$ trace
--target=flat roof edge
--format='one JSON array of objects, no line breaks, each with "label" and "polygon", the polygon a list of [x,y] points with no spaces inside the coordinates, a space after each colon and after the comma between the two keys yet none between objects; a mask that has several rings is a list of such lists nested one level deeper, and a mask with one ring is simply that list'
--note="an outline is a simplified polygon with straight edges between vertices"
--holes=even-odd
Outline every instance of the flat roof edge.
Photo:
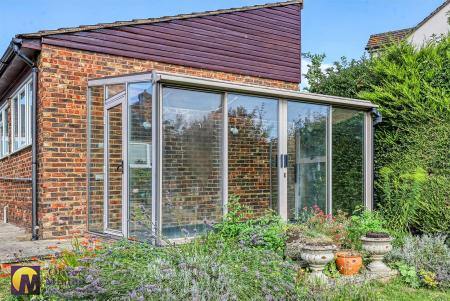
[{"label": "flat roof edge", "polygon": [[274,88],[255,85],[244,83],[239,83],[215,79],[210,79],[199,77],[166,72],[154,70],[153,72],[149,72],[129,74],[125,74],[121,76],[109,77],[88,80],[88,86],[108,85],[127,82],[144,81],[150,81],[168,84],[173,84],[195,88],[195,87],[216,90],[223,90],[228,92],[232,92],[252,94],[269,97],[296,100],[314,103],[318,103],[369,110],[379,106],[368,101],[357,99],[303,92],[284,89]]},{"label": "flat roof edge", "polygon": [[298,91],[260,86],[243,83],[237,83],[214,79],[208,79],[186,75],[182,75],[171,73],[154,71],[154,78],[156,74],[158,82],[177,84],[188,86],[216,89],[220,88],[230,92],[252,93],[260,95],[274,97],[305,101],[309,102],[320,103],[342,106],[352,107],[364,109],[369,109],[378,107],[379,106],[370,102],[371,101],[357,99],[326,95],[311,93],[306,93]]}]

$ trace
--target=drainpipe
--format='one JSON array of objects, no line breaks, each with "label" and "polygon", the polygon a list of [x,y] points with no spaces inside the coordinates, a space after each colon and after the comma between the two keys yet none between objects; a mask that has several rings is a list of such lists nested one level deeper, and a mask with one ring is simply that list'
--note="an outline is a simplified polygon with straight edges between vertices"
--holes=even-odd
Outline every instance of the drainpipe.
[{"label": "drainpipe", "polygon": [[31,118],[32,126],[32,240],[38,240],[39,238],[38,232],[39,226],[38,228],[37,205],[38,201],[37,186],[37,120],[36,116],[37,108],[37,89],[38,69],[35,62],[33,61],[21,52],[22,40],[15,38],[12,41],[13,50],[16,55],[20,58],[31,68],[32,74],[32,114]]},{"label": "drainpipe", "polygon": [[372,125],[372,158],[373,164],[372,168],[373,172],[372,183],[372,188],[374,193],[373,200],[373,208],[371,209],[376,209],[376,205],[375,186],[375,176],[376,176],[375,172],[375,168],[374,164],[375,160],[375,138],[374,140],[375,134],[375,126],[382,122],[382,114],[376,108],[372,108],[371,111],[373,120]]}]

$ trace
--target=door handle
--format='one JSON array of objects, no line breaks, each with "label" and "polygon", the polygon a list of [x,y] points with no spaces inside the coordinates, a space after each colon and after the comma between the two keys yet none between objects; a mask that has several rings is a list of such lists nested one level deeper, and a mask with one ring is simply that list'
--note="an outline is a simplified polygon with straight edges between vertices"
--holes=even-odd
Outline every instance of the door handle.
[{"label": "door handle", "polygon": [[124,164],[122,159],[121,162],[117,167],[116,170],[118,173],[119,169],[122,173],[123,175],[123,166]]}]

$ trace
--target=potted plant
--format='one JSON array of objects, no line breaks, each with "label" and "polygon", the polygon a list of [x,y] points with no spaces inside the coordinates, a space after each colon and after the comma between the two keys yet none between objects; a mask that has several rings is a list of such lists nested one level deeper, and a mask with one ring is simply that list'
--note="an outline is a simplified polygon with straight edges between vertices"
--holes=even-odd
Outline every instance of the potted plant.
[{"label": "potted plant", "polygon": [[383,261],[384,256],[392,250],[392,243],[393,238],[389,236],[389,234],[382,232],[367,232],[366,235],[361,237],[362,244],[362,248],[370,254],[370,259],[371,261],[367,268],[371,273],[375,273],[388,274],[393,272]]},{"label": "potted plant", "polygon": [[328,278],[323,272],[324,269],[327,264],[334,259],[334,251],[336,250],[336,246],[333,243],[332,239],[323,234],[311,229],[309,229],[304,232],[305,238],[305,243],[302,248],[301,253],[301,258],[306,261],[308,265],[312,272],[309,276],[309,279],[313,281],[327,282]]},{"label": "potted plant", "polygon": [[350,276],[358,273],[362,266],[362,258],[361,254],[355,251],[351,250],[344,250],[336,253],[336,266],[340,274],[348,276]]}]

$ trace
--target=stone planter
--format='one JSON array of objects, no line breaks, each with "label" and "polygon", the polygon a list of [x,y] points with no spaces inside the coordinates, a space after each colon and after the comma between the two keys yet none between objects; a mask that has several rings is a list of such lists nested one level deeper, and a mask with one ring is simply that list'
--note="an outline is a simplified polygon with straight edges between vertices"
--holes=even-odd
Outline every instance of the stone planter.
[{"label": "stone planter", "polygon": [[391,241],[392,243],[393,238],[388,236],[384,237],[367,237],[368,235],[361,237],[362,244],[362,248],[370,254],[371,263],[366,267],[370,273],[383,274],[389,274],[394,271],[388,267],[383,261],[384,256],[392,250],[392,246]]},{"label": "stone planter", "polygon": [[302,249],[301,258],[306,261],[312,272],[308,278],[313,281],[327,282],[328,277],[322,273],[326,265],[327,264],[334,259],[334,251],[336,250],[336,246],[331,244],[305,244]]}]

